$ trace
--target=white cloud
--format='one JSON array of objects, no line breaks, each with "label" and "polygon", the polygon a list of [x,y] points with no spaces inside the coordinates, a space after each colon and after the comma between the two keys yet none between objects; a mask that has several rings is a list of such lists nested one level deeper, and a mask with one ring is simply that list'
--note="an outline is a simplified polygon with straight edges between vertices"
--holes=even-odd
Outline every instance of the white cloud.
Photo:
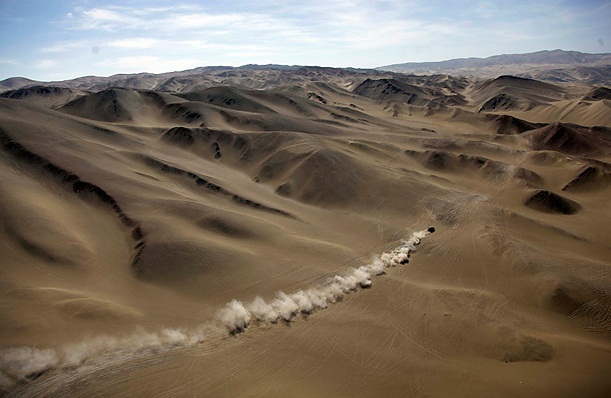
[{"label": "white cloud", "polygon": [[18,66],[22,64],[18,61],[14,59],[0,58],[0,64],[10,65],[14,66]]},{"label": "white cloud", "polygon": [[156,20],[154,23],[164,25],[161,30],[168,30],[172,31],[177,30],[205,29],[207,30],[213,28],[240,25],[248,25],[249,21],[257,17],[245,14],[235,13],[216,14],[202,13],[190,13],[180,14],[174,13],[167,17]]},{"label": "white cloud", "polygon": [[51,69],[59,65],[57,61],[49,59],[43,59],[35,63],[36,68],[43,69]]},{"label": "white cloud", "polygon": [[[468,34],[467,27],[420,17],[428,11],[427,4],[415,1],[389,0],[378,2],[355,0],[313,0],[305,4],[292,1],[262,0],[255,6],[246,7],[243,2],[237,0],[237,6],[216,5],[205,8],[194,5],[180,5],[172,8],[156,7],[143,8],[110,6],[77,10],[66,21],[71,28],[103,33],[112,37],[97,45],[103,49],[108,46],[119,57],[129,50],[135,52],[122,59],[139,59],[143,57],[176,58],[193,58],[193,53],[214,63],[230,59],[233,63],[262,61],[266,60],[280,62],[290,54],[292,62],[328,64],[328,57],[336,60],[358,58],[348,52],[359,50],[385,52],[385,56],[396,52],[396,47],[410,48],[414,42],[438,44],[446,37],[455,34],[461,36]],[[368,66],[375,66],[375,55]]]},{"label": "white cloud", "polygon": [[152,7],[134,8],[130,10],[134,15],[148,16],[155,14],[174,12],[178,11],[185,12],[199,11],[202,10],[202,7],[194,4],[176,4],[171,6],[165,7]]},{"label": "white cloud", "polygon": [[106,46],[124,49],[146,49],[154,47],[160,45],[161,41],[156,39],[150,38],[146,38],[139,37],[135,38],[130,38],[120,39],[108,41],[104,43]]},{"label": "white cloud", "polygon": [[64,41],[58,41],[40,49],[39,51],[42,53],[61,53],[70,52],[70,51],[87,49],[92,47],[92,42],[88,40],[68,40]]},{"label": "white cloud", "polygon": [[92,30],[113,31],[129,29],[135,29],[141,27],[145,24],[145,20],[136,16],[132,16],[132,10],[127,8],[110,7],[106,8],[95,8],[87,10],[75,10],[75,12],[67,14],[64,23],[68,28],[79,30]]},{"label": "white cloud", "polygon": [[[234,0],[230,2],[201,2],[168,6],[168,2],[142,0],[126,2],[108,0],[105,4],[99,1],[78,1],[82,5],[69,11],[61,22],[52,26],[62,29],[60,38],[73,39],[42,44],[46,67],[53,67],[53,62],[65,65],[64,59],[74,60],[70,66],[85,65],[89,73],[101,70],[115,72],[163,71],[184,69],[210,64],[281,63],[368,67],[411,61],[430,61],[469,56],[484,56],[507,52],[542,49],[559,37],[568,37],[566,14],[576,21],[586,19],[572,7],[558,7],[558,0],[548,0],[533,3],[497,4],[492,8],[485,1],[464,2],[456,0],[445,2],[417,0],[312,0],[305,2],[294,0]],[[601,14],[610,9],[600,6]],[[594,38],[595,44],[598,37],[605,37],[599,33]],[[563,40],[564,46],[573,41]],[[597,11],[588,9],[588,15]]]},{"label": "white cloud", "polygon": [[277,32],[286,29],[295,30],[296,26],[288,22],[282,16],[276,17],[271,14],[254,12],[209,12],[200,7],[192,5],[183,5],[170,8],[136,8],[112,6],[77,10],[65,16],[63,23],[67,29],[75,30],[113,32],[138,31],[147,31],[147,36],[158,37],[179,32],[194,34],[205,32],[215,32],[221,29],[242,37],[253,31],[273,31]]}]

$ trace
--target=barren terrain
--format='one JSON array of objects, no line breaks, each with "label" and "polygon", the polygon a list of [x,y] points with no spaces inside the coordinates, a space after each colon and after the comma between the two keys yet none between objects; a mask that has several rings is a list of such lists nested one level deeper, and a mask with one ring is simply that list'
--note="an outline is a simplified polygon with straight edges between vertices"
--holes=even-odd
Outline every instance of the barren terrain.
[{"label": "barren terrain", "polygon": [[0,257],[0,389],[6,396],[313,397],[444,396],[463,397],[605,397],[611,390],[611,99],[608,86],[574,82],[559,84],[511,76],[482,79],[444,75],[416,76],[388,72],[309,67],[307,68],[204,68],[197,73],[81,79],[61,84],[24,83],[0,94]]}]

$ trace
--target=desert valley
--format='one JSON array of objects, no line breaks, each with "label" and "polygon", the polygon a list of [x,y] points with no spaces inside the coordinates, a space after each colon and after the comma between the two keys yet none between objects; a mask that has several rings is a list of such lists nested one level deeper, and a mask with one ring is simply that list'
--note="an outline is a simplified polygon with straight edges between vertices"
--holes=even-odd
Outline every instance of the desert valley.
[{"label": "desert valley", "polygon": [[393,68],[363,69],[287,66],[204,67],[182,72],[86,77],[60,82],[38,82],[18,77],[0,81],[0,395],[11,397],[195,396],[228,397],[452,396],[461,397],[605,397],[611,390],[611,125],[610,55],[601,55],[578,64],[559,65],[556,57],[548,62],[471,64],[426,66],[426,70]]}]

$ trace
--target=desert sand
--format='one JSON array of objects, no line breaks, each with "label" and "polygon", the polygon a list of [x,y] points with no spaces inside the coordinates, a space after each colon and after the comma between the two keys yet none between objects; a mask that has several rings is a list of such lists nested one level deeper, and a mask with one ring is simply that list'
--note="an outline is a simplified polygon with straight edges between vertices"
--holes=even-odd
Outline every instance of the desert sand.
[{"label": "desert sand", "polygon": [[443,75],[413,76],[383,72],[312,68],[285,71],[265,68],[239,71],[212,70],[196,76],[130,80],[130,87],[40,86],[5,92],[0,101],[0,389],[5,396],[310,397],[607,397],[611,389],[611,102],[607,89],[575,83],[558,84],[508,76],[484,80]]}]

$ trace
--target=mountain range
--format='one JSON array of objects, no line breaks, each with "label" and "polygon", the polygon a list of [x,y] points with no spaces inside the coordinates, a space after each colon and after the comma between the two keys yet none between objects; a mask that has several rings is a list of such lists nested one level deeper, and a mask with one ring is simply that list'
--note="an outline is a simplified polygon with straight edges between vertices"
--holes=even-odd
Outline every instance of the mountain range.
[{"label": "mountain range", "polygon": [[[611,54],[589,54],[572,51],[553,50],[524,54],[501,55],[485,58],[466,58],[438,62],[408,63],[383,66],[373,69],[341,68],[328,68],[315,66],[283,65],[245,65],[240,67],[220,66],[208,66],[182,71],[154,74],[150,73],[120,74],[107,77],[87,76],[64,81],[48,82],[35,81],[24,77],[13,77],[0,81],[0,92],[41,85],[84,90],[98,90],[111,87],[146,89],[168,92],[202,88],[217,85],[237,85],[244,88],[259,89],[275,85],[279,86],[295,81],[302,81],[298,77],[332,74],[370,74],[386,75],[390,72],[421,75],[442,74],[480,78],[493,78],[503,75],[512,75],[553,82],[580,82],[588,84],[608,85],[611,80]],[[278,78],[274,81],[268,79],[263,83],[252,77],[258,71],[272,71]]]},{"label": "mountain range", "polygon": [[461,76],[472,76],[484,78],[496,77],[500,75],[513,75],[541,80],[560,82],[567,82],[578,81],[593,84],[608,84],[611,79],[611,53],[591,54],[574,51],[557,50],[547,50],[523,54],[509,54],[497,55],[485,58],[464,58],[435,62],[423,62],[394,64],[375,68],[381,70],[412,74],[449,74]]}]

